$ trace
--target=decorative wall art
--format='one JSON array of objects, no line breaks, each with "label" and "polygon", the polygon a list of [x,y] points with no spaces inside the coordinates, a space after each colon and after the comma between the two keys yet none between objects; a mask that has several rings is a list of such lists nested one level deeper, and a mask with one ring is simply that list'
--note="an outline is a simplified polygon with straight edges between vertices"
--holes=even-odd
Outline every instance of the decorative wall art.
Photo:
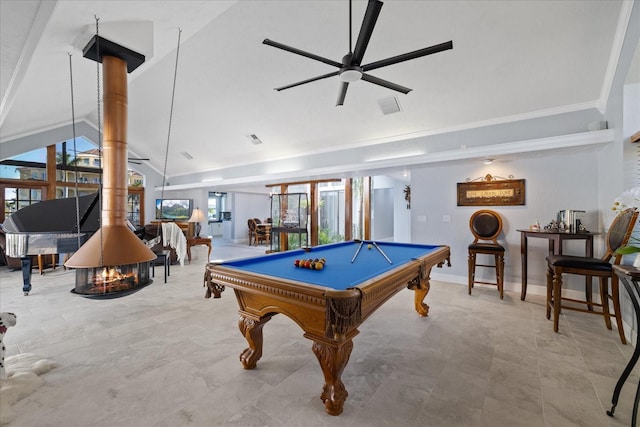
[{"label": "decorative wall art", "polygon": [[502,206],[525,205],[525,179],[504,179],[487,174],[485,177],[474,180],[467,180],[467,182],[457,184],[457,206]]},{"label": "decorative wall art", "polygon": [[404,198],[407,203],[406,206],[407,209],[410,209],[411,201],[411,189],[410,185],[405,185],[405,187],[403,191],[404,193]]}]

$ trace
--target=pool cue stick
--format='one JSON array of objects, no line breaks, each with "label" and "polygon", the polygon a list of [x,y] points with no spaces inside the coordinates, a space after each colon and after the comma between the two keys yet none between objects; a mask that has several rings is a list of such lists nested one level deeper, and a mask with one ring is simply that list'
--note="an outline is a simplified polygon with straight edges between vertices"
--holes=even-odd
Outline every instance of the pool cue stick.
[{"label": "pool cue stick", "polygon": [[391,265],[392,263],[392,261],[391,260],[378,245],[375,241],[372,241],[373,244],[376,248],[384,257]]},{"label": "pool cue stick", "polygon": [[351,261],[351,263],[353,263],[358,255],[362,247],[364,242],[362,241],[360,241],[360,243],[356,252],[353,257]]}]

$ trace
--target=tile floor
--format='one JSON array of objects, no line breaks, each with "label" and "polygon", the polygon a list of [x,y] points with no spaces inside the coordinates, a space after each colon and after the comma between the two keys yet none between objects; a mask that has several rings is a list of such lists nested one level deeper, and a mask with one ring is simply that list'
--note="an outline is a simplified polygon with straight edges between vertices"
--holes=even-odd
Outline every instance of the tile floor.
[{"label": "tile floor", "polygon": [[[21,292],[21,274],[0,267],[0,310],[16,312],[19,323],[6,334],[7,355],[28,352],[54,360],[60,366],[44,375],[45,385],[13,407],[18,414],[11,426],[429,426],[629,426],[639,369],[635,370],[622,393],[615,419],[605,415],[617,379],[634,348],[620,345],[616,331],[607,331],[600,317],[571,312],[562,315],[559,334],[553,333],[551,322],[546,320],[542,297],[532,296],[522,303],[518,294],[507,292],[501,302],[494,288],[477,288],[471,297],[464,286],[434,281],[426,301],[431,307],[429,318],[419,318],[413,310],[413,294],[408,290],[400,292],[362,324],[343,378],[349,394],[341,417],[328,416],[319,398],[323,380],[320,367],[300,329],[285,316],[275,316],[264,329],[264,354],[255,370],[243,370],[237,357],[247,344],[238,329],[235,296],[229,288],[220,299],[204,299],[203,275],[207,249],[195,247],[191,265],[173,266],[167,285],[156,275],[156,282],[127,297],[93,301],[70,293],[75,273],[58,269],[33,276],[33,290],[27,298]],[[213,259],[260,254],[265,248],[229,245],[214,240]]]}]

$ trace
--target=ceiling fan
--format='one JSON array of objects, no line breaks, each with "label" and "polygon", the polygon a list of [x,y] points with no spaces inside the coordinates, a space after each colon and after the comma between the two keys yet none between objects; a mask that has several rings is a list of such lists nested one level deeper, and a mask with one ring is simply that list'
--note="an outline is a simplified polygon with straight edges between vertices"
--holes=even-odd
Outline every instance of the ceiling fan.
[{"label": "ceiling fan", "polygon": [[277,88],[274,89],[279,91],[334,76],[339,76],[341,81],[337,102],[337,106],[343,105],[349,83],[354,82],[361,79],[368,82],[407,94],[411,89],[368,74],[369,71],[439,52],[453,48],[453,43],[450,41],[377,61],[367,64],[361,65],[364,55],[383,4],[380,0],[369,0],[358,37],[356,42],[355,49],[352,50],[352,31],[351,26],[352,0],[349,0],[349,51],[342,59],[342,63],[267,39],[263,40],[264,44],[331,65],[339,69],[336,71]]},{"label": "ceiling fan", "polygon": [[147,158],[141,158],[129,157],[128,160],[128,162],[134,164],[141,165],[143,161],[148,161],[151,159]]}]

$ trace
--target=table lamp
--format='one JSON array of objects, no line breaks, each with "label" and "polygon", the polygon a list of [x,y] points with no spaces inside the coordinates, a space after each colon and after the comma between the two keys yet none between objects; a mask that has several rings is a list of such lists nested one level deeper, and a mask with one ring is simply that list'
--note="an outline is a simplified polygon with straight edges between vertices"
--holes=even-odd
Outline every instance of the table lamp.
[{"label": "table lamp", "polygon": [[191,217],[189,218],[188,222],[194,222],[195,224],[195,233],[196,237],[200,237],[200,235],[201,227],[200,222],[206,220],[205,216],[203,212],[203,211],[198,208],[195,208],[192,213]]}]

